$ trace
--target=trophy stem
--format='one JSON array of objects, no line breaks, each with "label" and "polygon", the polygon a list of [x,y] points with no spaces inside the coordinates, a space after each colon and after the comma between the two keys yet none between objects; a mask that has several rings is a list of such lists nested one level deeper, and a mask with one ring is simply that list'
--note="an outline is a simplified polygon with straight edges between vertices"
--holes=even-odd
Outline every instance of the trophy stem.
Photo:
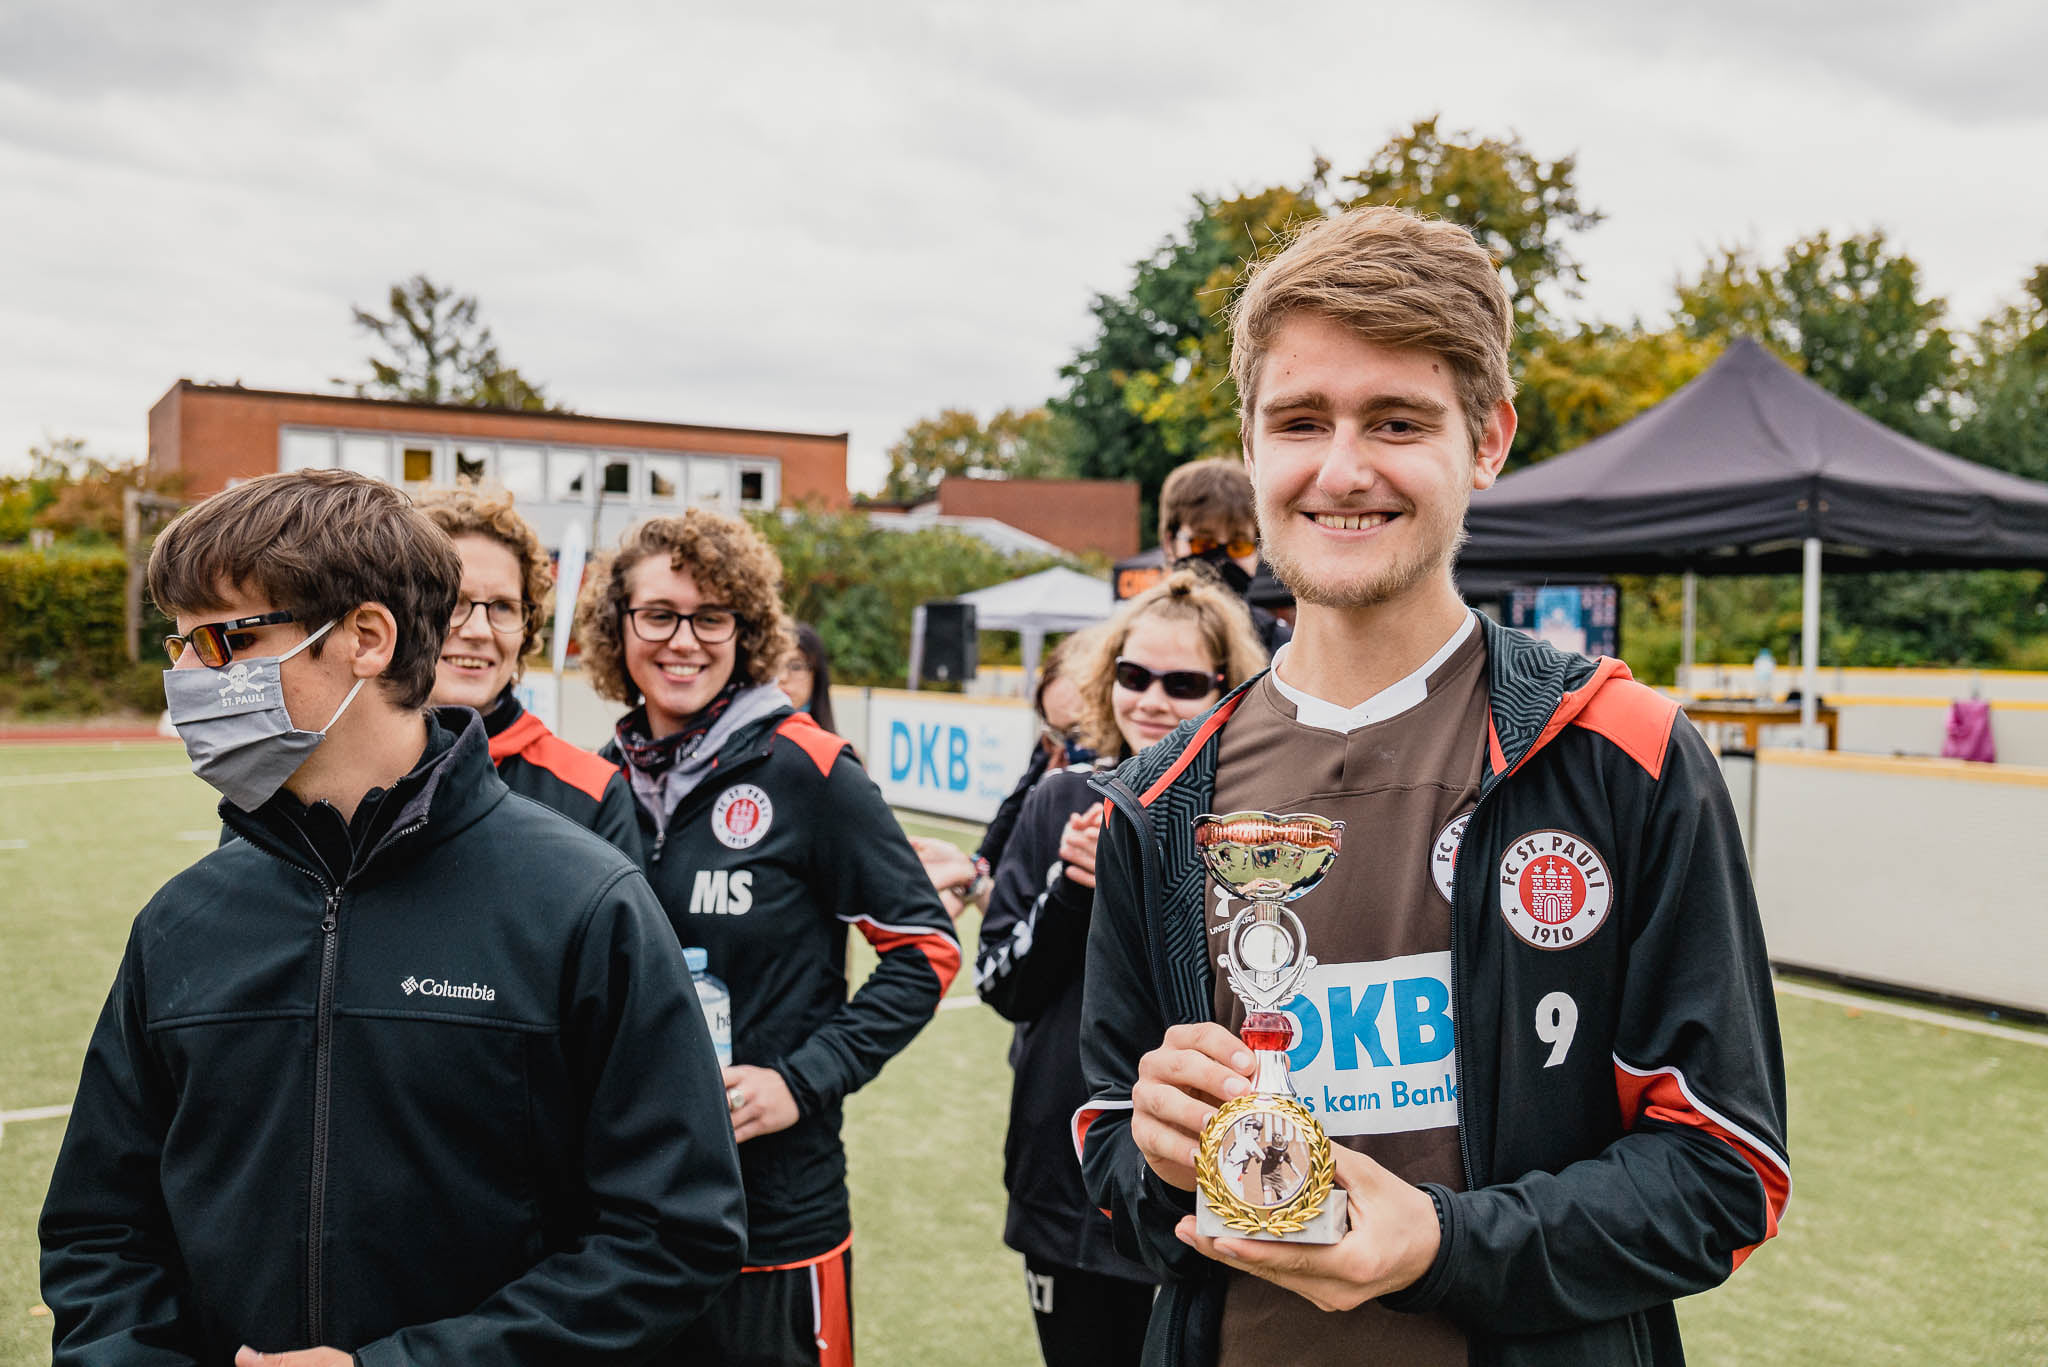
[{"label": "trophy stem", "polygon": [[1293,1039],[1292,1020],[1282,1011],[1252,1011],[1247,1015],[1239,1036],[1254,1052],[1256,1063],[1253,1091],[1260,1094],[1287,1096],[1295,1095],[1290,1076],[1290,1066],[1286,1051]]}]

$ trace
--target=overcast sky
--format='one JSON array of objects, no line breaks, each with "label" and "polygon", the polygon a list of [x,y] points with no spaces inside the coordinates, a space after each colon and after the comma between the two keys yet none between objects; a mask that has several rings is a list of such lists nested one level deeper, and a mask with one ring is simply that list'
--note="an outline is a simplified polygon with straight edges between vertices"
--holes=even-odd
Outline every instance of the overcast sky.
[{"label": "overcast sky", "polygon": [[1716,243],[1751,242],[1770,252],[1815,229],[1885,228],[1967,325],[2007,297],[2048,251],[2047,5],[1725,0],[1695,19],[1637,3],[1333,3],[683,4],[204,0],[173,8],[102,0],[7,0],[0,20],[0,465],[14,469],[45,435],[77,434],[112,457],[145,453],[147,408],[179,377],[303,391],[366,372],[349,305],[380,307],[390,283],[420,271],[478,297],[508,359],[582,413],[851,433],[855,486],[879,484],[886,448],[910,421],[949,405],[982,411],[1041,402],[1090,328],[1086,308],[1186,218],[1191,196],[1300,180],[1317,151],[1347,171],[1413,118],[1440,111],[1446,127],[1520,136],[1541,156],[1578,154],[1581,194],[1610,218],[1574,244],[1589,273],[1583,317],[1659,316],[1675,279]]}]

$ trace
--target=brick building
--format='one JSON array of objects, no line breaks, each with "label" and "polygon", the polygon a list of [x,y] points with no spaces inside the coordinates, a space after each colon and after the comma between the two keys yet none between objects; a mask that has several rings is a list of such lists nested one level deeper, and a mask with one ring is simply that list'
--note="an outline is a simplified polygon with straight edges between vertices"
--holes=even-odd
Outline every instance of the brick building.
[{"label": "brick building", "polygon": [[847,507],[847,434],[816,434],[501,410],[204,385],[181,379],[149,411],[149,460],[152,472],[183,472],[187,497],[212,494],[234,480],[279,470],[340,466],[412,487],[454,484],[460,477],[502,486],[514,494],[522,511],[552,548],[568,524],[598,515],[598,543],[607,544],[639,517],[695,505],[734,509],[767,509],[807,502],[834,509]]},{"label": "brick building", "polygon": [[979,479],[968,477],[948,477],[941,481],[935,501],[942,516],[984,517],[994,519],[1074,552],[1097,552],[1116,560],[1136,553],[1140,544],[1138,483],[1130,480],[1072,479]]}]

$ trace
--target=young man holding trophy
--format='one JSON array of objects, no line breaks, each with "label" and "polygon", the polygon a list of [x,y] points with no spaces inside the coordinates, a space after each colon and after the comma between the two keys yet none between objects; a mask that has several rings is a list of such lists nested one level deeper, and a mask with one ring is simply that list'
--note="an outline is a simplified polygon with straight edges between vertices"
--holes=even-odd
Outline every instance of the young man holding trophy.
[{"label": "young man holding trophy", "polygon": [[1682,1360],[1673,1299],[1718,1284],[1775,1230],[1789,1193],[1782,1064],[1767,959],[1735,819],[1714,759],[1671,702],[1630,680],[1625,665],[1562,653],[1472,615],[1451,579],[1467,501],[1497,477],[1516,430],[1507,356],[1513,313],[1493,262],[1464,229],[1374,207],[1318,224],[1257,271],[1236,308],[1233,361],[1266,561],[1301,605],[1294,638],[1268,671],[1100,783],[1108,802],[1086,976],[1081,1052],[1093,1099],[1074,1118],[1086,1181],[1122,1248],[1164,1276],[1145,1350],[1148,1364],[1278,1367],[1290,1363],[1674,1363]]}]

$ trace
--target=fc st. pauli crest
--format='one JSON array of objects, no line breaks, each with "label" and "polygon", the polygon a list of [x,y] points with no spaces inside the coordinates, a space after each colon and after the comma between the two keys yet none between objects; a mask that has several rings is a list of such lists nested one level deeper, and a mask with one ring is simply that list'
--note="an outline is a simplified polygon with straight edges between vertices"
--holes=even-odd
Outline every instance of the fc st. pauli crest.
[{"label": "fc st. pauli crest", "polygon": [[1517,839],[1502,856],[1497,879],[1502,916],[1517,936],[1530,946],[1547,950],[1561,950],[1583,943],[1605,924],[1612,906],[1612,880],[1605,858],[1581,837],[1562,830],[1548,829],[1531,832]]}]

